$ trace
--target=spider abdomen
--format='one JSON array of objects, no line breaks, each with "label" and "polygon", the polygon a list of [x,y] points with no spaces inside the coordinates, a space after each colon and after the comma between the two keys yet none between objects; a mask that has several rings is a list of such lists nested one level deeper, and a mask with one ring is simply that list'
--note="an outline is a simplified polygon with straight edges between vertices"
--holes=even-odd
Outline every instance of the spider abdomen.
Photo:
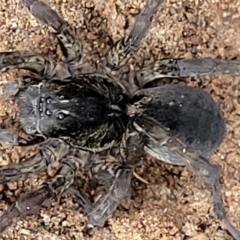
[{"label": "spider abdomen", "polygon": [[151,96],[152,100],[149,104],[144,113],[153,118],[167,128],[171,130],[172,134],[176,136],[188,146],[198,151],[202,156],[208,156],[216,150],[223,140],[225,132],[225,121],[223,115],[219,106],[208,93],[198,88],[195,88],[184,85],[178,85],[170,84],[154,88],[150,88],[142,91],[148,95]]}]

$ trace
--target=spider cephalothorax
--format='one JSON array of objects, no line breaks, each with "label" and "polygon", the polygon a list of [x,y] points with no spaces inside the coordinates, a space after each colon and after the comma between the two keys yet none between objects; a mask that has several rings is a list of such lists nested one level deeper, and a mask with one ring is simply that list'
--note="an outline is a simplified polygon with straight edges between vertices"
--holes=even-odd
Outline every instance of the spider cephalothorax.
[{"label": "spider cephalothorax", "polygon": [[25,131],[30,134],[39,133],[48,136],[66,136],[79,137],[86,128],[96,128],[109,121],[112,112],[110,108],[113,103],[110,102],[108,98],[97,93],[97,92],[76,83],[63,83],[59,86],[56,84],[44,84],[32,85],[27,88],[24,92],[20,94],[19,101],[21,122]]},{"label": "spider cephalothorax", "polygon": [[[123,91],[122,86],[114,84],[110,82],[104,82],[104,76],[98,75],[98,79],[103,85],[99,86],[96,80],[97,76],[93,76],[89,75],[79,75],[74,78],[63,80],[58,79],[50,81],[35,78],[27,79],[29,81],[40,81],[40,83],[31,85],[23,86],[22,82],[18,83],[24,89],[14,91],[14,95],[9,93],[10,85],[6,87],[4,93],[8,99],[18,96],[20,121],[23,128],[28,134],[42,135],[46,137],[67,137],[72,138],[71,143],[76,142],[76,145],[87,148],[100,148],[111,143],[114,140],[120,140],[126,128],[127,118],[126,109],[129,97]],[[11,86],[16,83],[14,81]]]},{"label": "spider cephalothorax", "polygon": [[[0,52],[0,71],[4,72],[13,69],[26,69],[34,72],[36,76],[23,76],[7,84],[2,91],[5,98],[15,100],[19,106],[20,123],[24,131],[30,135],[29,139],[24,139],[6,129],[1,129],[0,140],[16,145],[23,146],[38,144],[37,153],[28,159],[21,159],[19,163],[1,167],[0,183],[22,180],[43,171],[54,162],[59,162],[59,168],[55,175],[44,183],[40,188],[20,197],[17,202],[2,214],[0,221],[0,231],[4,230],[16,217],[35,212],[58,195],[67,190],[75,196],[87,214],[91,223],[98,226],[103,226],[106,221],[113,213],[129,191],[131,184],[131,178],[135,167],[140,164],[144,151],[161,161],[175,165],[188,166],[203,179],[212,195],[214,210],[218,218],[236,239],[240,239],[240,232],[232,226],[226,215],[221,195],[219,179],[220,171],[219,167],[211,163],[208,158],[216,150],[223,140],[225,132],[225,123],[221,110],[209,94],[200,89],[178,84],[169,84],[161,86],[154,86],[155,79],[168,78],[177,78],[185,76],[202,75],[213,73],[236,73],[235,67],[239,67],[239,62],[213,59],[194,59],[190,60],[170,59],[159,60],[137,71],[123,73],[123,67],[129,59],[132,53],[138,50],[141,41],[147,33],[154,15],[163,1],[159,0],[149,0],[143,9],[136,17],[135,22],[128,35],[115,43],[104,58],[100,61],[99,66],[95,72],[87,73],[81,69],[82,45],[74,29],[46,4],[37,0],[22,0],[23,5],[37,18],[52,28],[60,43],[64,57],[64,62],[56,62],[42,55],[26,52]],[[76,176],[80,166],[88,170],[91,176],[108,186],[107,193],[93,205],[79,192],[70,187]],[[117,161],[106,161],[109,155],[115,157]]]}]

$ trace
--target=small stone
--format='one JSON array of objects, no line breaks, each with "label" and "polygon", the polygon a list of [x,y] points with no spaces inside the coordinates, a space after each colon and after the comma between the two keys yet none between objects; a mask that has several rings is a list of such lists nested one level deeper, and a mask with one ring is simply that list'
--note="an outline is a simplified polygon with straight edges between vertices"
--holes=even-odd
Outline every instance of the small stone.
[{"label": "small stone", "polygon": [[20,228],[20,232],[21,234],[29,236],[30,235],[30,231],[27,229],[22,228],[21,230]]}]

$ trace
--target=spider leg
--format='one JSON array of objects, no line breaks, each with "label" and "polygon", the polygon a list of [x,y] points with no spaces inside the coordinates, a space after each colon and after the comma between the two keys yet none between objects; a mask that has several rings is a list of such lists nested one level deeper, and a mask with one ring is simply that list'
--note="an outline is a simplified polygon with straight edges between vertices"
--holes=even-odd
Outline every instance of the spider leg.
[{"label": "spider leg", "polygon": [[70,151],[70,147],[62,141],[57,139],[49,139],[40,145],[40,146],[37,150],[36,154],[29,158],[24,157],[20,159],[20,162],[0,167],[0,183],[3,184],[9,182],[24,180],[43,171],[47,169],[48,166],[54,162],[59,162],[61,158],[65,157]]},{"label": "spider leg", "polygon": [[162,59],[164,60],[159,60],[145,67],[140,70],[135,72],[134,80],[134,84],[136,84],[138,88],[142,88],[147,84],[156,80],[156,79],[167,78],[179,78],[181,77],[181,73],[177,63],[178,63],[179,59]]},{"label": "spider leg", "polygon": [[134,24],[128,36],[125,37],[116,42],[112,48],[108,51],[106,58],[103,62],[103,66],[111,69],[112,70],[117,70],[124,66],[130,58],[132,53],[137,51],[141,42],[141,40],[145,37],[153,19],[154,14],[157,12],[160,6],[163,2],[163,0],[148,0],[145,6],[140,13],[136,16]]},{"label": "spider leg", "polygon": [[78,64],[82,57],[82,45],[80,41],[74,28],[70,26],[68,22],[62,19],[57,12],[52,9],[45,3],[41,1],[37,0],[21,0],[22,4],[26,7],[33,16],[51,28],[59,41],[63,54],[67,63],[70,65]]},{"label": "spider leg", "polygon": [[94,204],[93,204],[80,193],[76,190],[72,188],[69,189],[69,193],[71,193],[77,200],[79,204],[83,207],[83,211],[88,214],[89,222],[95,226],[103,227],[107,219],[112,216],[118,206],[127,195],[129,191],[131,183],[132,173],[132,168],[122,164],[116,163],[103,163],[99,163],[95,169],[99,169],[99,172],[94,172],[92,173],[102,177],[105,176],[104,182],[107,179],[112,179],[111,184],[109,189],[107,193]]},{"label": "spider leg", "polygon": [[4,99],[8,100],[12,100],[16,99],[16,98],[21,90],[23,89],[25,84],[24,83],[24,77],[20,77],[8,83],[3,86],[3,94],[2,94]]},{"label": "spider leg", "polygon": [[209,58],[201,58],[199,59],[194,59],[184,60],[182,59],[177,61],[177,64],[180,71],[180,75],[181,77],[192,76],[192,77],[203,76],[211,74],[224,74],[228,75],[239,76],[240,74],[240,61],[232,60],[225,60]]},{"label": "spider leg", "polygon": [[134,82],[138,87],[143,88],[147,84],[156,80],[157,79],[166,78],[180,78],[189,76],[194,77],[203,76],[213,74],[227,74],[235,76],[240,76],[240,62],[231,60],[224,60],[208,58],[200,58],[198,59],[190,59],[186,60],[182,59],[165,59],[159,60],[151,64],[136,72],[134,78]]},{"label": "spider leg", "polygon": [[5,100],[16,100],[19,95],[20,92],[25,89],[29,86],[33,85],[37,85],[42,82],[45,82],[45,80],[41,78],[31,76],[24,76],[17,78],[10,82],[9,82],[3,86],[3,90],[2,95]]},{"label": "spider leg", "polygon": [[17,146],[21,144],[21,142],[26,143],[27,141],[9,129],[4,129],[0,128],[0,142],[4,142],[6,144]]},{"label": "spider leg", "polygon": [[204,182],[210,192],[212,196],[213,206],[214,211],[217,217],[228,231],[233,236],[237,239],[240,239],[240,231],[236,228],[235,228],[227,217],[223,202],[221,191],[220,180],[219,182],[220,174],[220,166],[213,164],[206,158],[202,156],[195,150],[187,146],[176,137],[171,135],[170,131],[166,129],[152,119],[147,117],[143,118],[137,118],[135,121],[135,126],[140,132],[144,132],[149,138],[153,138],[155,141],[159,143],[159,148],[166,148],[168,149],[163,151],[162,156],[165,159],[171,157],[179,158],[181,161],[185,160],[187,166],[191,169],[198,175],[199,175]]},{"label": "spider leg", "polygon": [[72,155],[68,155],[62,159],[61,159],[60,163],[61,165],[55,176],[50,179],[43,184],[39,189],[28,193],[24,195],[20,196],[19,200],[14,203],[10,208],[3,212],[0,218],[0,232],[3,232],[8,226],[12,224],[15,218],[19,217],[23,217],[30,214],[34,214],[38,211],[43,207],[47,206],[51,201],[59,195],[63,193],[73,182],[74,178],[77,174],[79,167],[79,162],[75,160],[78,154],[79,153],[75,153],[73,148]]},{"label": "spider leg", "polygon": [[90,223],[91,223],[96,226],[103,227],[107,219],[113,215],[119,205],[122,201],[127,195],[130,189],[131,183],[132,173],[132,169],[126,166],[123,166],[119,164],[118,166],[112,164],[109,170],[112,170],[112,168],[118,168],[118,171],[115,172],[114,175],[115,178],[107,193],[96,203],[91,211],[88,215]]},{"label": "spider leg", "polygon": [[217,217],[221,222],[223,225],[234,238],[239,240],[240,238],[240,230],[233,226],[231,222],[228,218],[225,210],[221,192],[221,187],[219,179],[220,179],[220,175],[221,171],[219,166],[213,164],[207,159],[201,156],[200,156],[192,158],[193,157],[191,157],[187,160],[190,167],[192,169],[204,180],[204,182],[208,188],[212,196],[213,205],[213,209]]},{"label": "spider leg", "polygon": [[[0,52],[0,72],[5,72],[10,70],[19,69],[23,69],[31,71],[40,75],[48,79],[58,78],[59,79],[64,79],[70,76],[71,76],[71,74],[68,69],[64,64],[56,63],[55,63],[50,59],[42,55],[26,51],[15,51],[13,52]],[[39,78],[39,83],[42,79]]]},{"label": "spider leg", "polygon": [[46,139],[45,137],[41,136],[32,136],[30,135],[26,138],[24,138],[10,130],[11,129],[4,129],[0,128],[0,142],[5,142],[3,143],[8,144],[14,146],[18,146],[25,147],[34,145],[39,144],[45,141]]},{"label": "spider leg", "polygon": [[93,165],[91,168],[91,173],[98,181],[107,183],[110,187],[107,193],[98,201],[94,204],[91,204],[84,196],[73,189],[70,189],[69,192],[75,196],[80,204],[88,215],[90,223],[96,226],[103,227],[107,219],[113,215],[116,210],[118,206],[127,195],[130,189],[131,185],[131,180],[134,168],[141,160],[143,152],[143,148],[145,143],[145,139],[143,134],[136,133],[135,129],[127,129],[126,133],[124,134],[120,148],[120,150],[117,154],[120,162],[107,162],[101,159],[98,155],[93,155],[96,159],[92,161]]}]

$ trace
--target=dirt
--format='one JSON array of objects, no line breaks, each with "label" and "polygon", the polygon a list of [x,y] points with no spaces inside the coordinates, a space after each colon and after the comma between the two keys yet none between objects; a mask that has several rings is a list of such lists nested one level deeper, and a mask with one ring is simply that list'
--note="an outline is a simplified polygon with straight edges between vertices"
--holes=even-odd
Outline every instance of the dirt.
[{"label": "dirt", "polygon": [[[148,185],[134,179],[131,199],[121,206],[109,221],[106,227],[99,229],[88,224],[87,218],[82,212],[80,207],[69,194],[65,193],[53,202],[49,208],[45,208],[34,216],[16,220],[5,232],[1,239],[37,240],[96,239],[116,240],[121,239],[177,240],[183,239],[194,240],[198,239],[227,240],[233,239],[221,226],[213,213],[210,195],[203,185],[201,181],[185,168],[170,166],[146,156],[143,167],[137,171],[139,175],[148,181]],[[240,12],[240,0],[210,0],[206,1],[190,0],[177,1],[173,0],[167,0],[158,13],[146,38],[142,43],[141,48],[130,63],[134,67],[140,67],[136,64],[145,59],[145,64],[160,58],[175,58],[214,57],[224,59],[240,59],[240,38],[239,34]],[[127,26],[133,23],[134,15],[138,13],[144,2],[140,0],[68,0],[45,0],[51,7],[56,10],[70,23],[77,28],[84,46],[85,60],[93,63],[105,54],[111,43],[125,35],[128,31]],[[222,169],[222,191],[228,216],[234,224],[240,228],[240,210],[239,206],[240,196],[240,176],[239,172],[240,156],[240,107],[238,79],[230,76],[212,76],[199,79],[183,79],[190,85],[197,86],[209,92],[222,108],[227,124],[227,131],[225,139],[217,152],[211,157],[212,161],[218,163]],[[59,47],[56,40],[46,27],[30,16],[24,8],[16,0],[1,0],[0,7],[0,51],[8,51],[25,50],[43,54],[56,59]],[[5,209],[23,193],[37,188],[48,176],[44,173],[30,179],[0,186],[0,208]],[[18,162],[21,157],[31,153],[31,149],[7,146],[2,144],[0,148],[0,165],[6,165],[12,162]],[[6,126],[13,123],[17,130],[17,107],[11,102],[0,99],[0,124]],[[0,75],[0,86],[20,75],[17,70]]]}]

